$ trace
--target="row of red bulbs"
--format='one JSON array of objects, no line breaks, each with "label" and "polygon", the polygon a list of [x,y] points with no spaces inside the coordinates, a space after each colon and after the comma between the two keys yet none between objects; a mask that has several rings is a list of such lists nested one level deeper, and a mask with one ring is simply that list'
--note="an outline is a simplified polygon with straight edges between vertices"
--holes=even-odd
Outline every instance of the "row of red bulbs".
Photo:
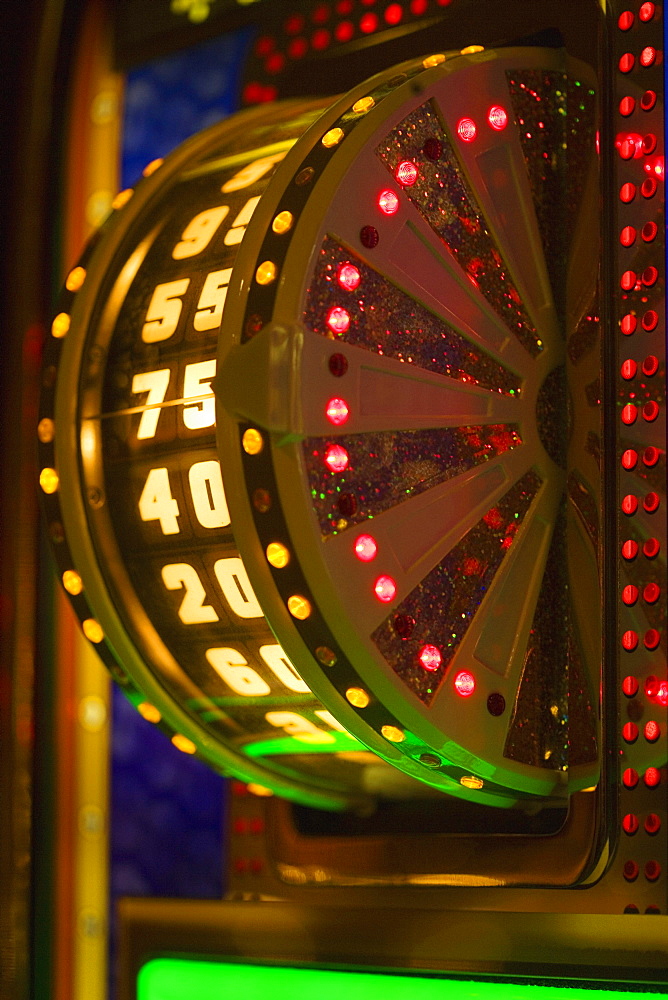
[{"label": "row of red bulbs", "polygon": [[[656,11],[656,4],[650,0],[641,4],[638,14],[639,20],[646,23],[650,21],[654,18]],[[631,29],[634,23],[635,19],[634,13],[630,10],[625,10],[618,16],[618,26],[620,30],[627,31]]]},{"label": "row of red bulbs", "polygon": [[[325,453],[325,462],[332,472],[339,473],[347,468],[349,461],[348,451],[341,445],[335,443],[328,446]],[[354,551],[357,558],[363,562],[370,562],[376,558],[378,547],[376,539],[371,534],[361,534],[355,540]],[[397,583],[390,575],[380,575],[374,582],[374,593],[380,602],[389,603],[394,600],[397,590]],[[418,652],[418,659],[425,670],[436,671],[441,666],[442,658],[440,650],[435,645],[427,644]],[[346,402],[339,398],[332,398],[327,405],[327,414],[329,421],[335,424],[347,421],[349,411]],[[463,697],[468,697],[475,689],[475,678],[467,671],[461,671],[455,676],[454,684],[456,691]],[[341,420],[343,413],[345,418]]]},{"label": "row of red bulbs", "polygon": [[[644,828],[647,833],[651,835],[658,833],[661,828],[662,823],[659,815],[655,813],[649,813],[645,819],[644,824]],[[640,825],[638,815],[631,813],[624,815],[622,823],[622,827],[627,834],[632,835],[638,831]]]},{"label": "row of red bulbs", "polygon": [[[653,46],[647,46],[642,49],[638,58],[641,67],[647,68],[653,65],[662,54]],[[620,72],[626,74],[631,73],[635,66],[635,57],[633,53],[628,52],[621,55],[618,65]]]},{"label": "row of red bulbs", "polygon": [[[627,160],[644,158],[643,169],[647,175],[639,187],[641,195],[647,199],[655,196],[659,181],[664,179],[664,157],[654,155],[657,143],[656,135],[628,132],[617,135],[616,147],[621,158]],[[643,287],[652,287],[658,279],[658,269],[652,266],[645,269],[640,277],[632,270],[623,272],[620,282],[622,290],[628,293]],[[655,703],[668,705],[668,680],[661,683],[654,677],[645,681],[645,694]],[[635,630],[627,628],[622,637],[622,647],[630,653],[638,647],[639,637]],[[620,321],[621,333],[628,337],[637,330],[636,314],[629,312]],[[625,182],[619,192],[620,201],[628,205],[635,199],[638,189],[635,183]],[[642,67],[652,66],[660,55],[654,47],[648,45],[640,53],[639,62]],[[649,310],[640,318],[643,329],[650,333],[658,326],[659,317],[655,310]],[[622,408],[621,419],[625,425],[634,424],[640,409],[630,402]],[[637,232],[633,226],[624,226],[620,234],[620,243],[625,247],[631,247],[636,242]],[[659,723],[650,719],[643,728],[644,737],[649,742],[655,742],[660,736]],[[622,602],[628,606],[633,605],[641,594],[636,586],[628,585],[622,589]],[[638,543],[628,538],[622,545],[622,557],[629,562],[639,553]],[[636,100],[627,95],[620,100],[619,112],[622,117],[629,117],[636,109]],[[642,363],[642,374],[651,378],[659,369],[659,360],[649,355]],[[640,108],[647,112],[655,107],[657,99],[656,91],[646,90],[640,100]],[[640,410],[645,420],[654,421],[660,412],[656,401],[648,401]],[[635,742],[639,734],[638,726],[632,721],[623,726],[622,735],[627,744]],[[643,242],[650,243],[657,237],[658,228],[654,222],[647,222],[640,231]],[[622,500],[622,511],[627,515],[634,515],[638,507],[638,498],[629,493]],[[623,680],[622,688],[626,697],[634,697],[640,688],[636,678],[629,676]],[[649,583],[643,590],[643,598],[648,603],[655,603],[661,593],[657,583]],[[627,359],[621,365],[621,377],[628,380],[635,378],[638,367],[635,361]],[[652,628],[645,633],[644,644],[647,649],[656,649],[660,642],[660,632]],[[657,538],[650,538],[643,545],[643,555],[652,559],[658,554],[660,546]],[[632,448],[622,454],[622,467],[630,471],[635,467],[639,456]],[[640,779],[634,768],[627,768],[623,775],[623,785],[629,789],[635,788]],[[618,62],[621,73],[630,73],[636,64],[632,53],[625,53]],[[648,768],[644,775],[645,786],[652,788],[660,783],[660,772],[655,768]],[[649,493],[643,502],[644,509],[651,514],[658,508],[660,501],[657,493]],[[619,18],[619,28],[627,32],[635,22],[632,11],[624,11]],[[640,21],[650,21],[655,15],[654,3],[643,3],[639,12]],[[624,878],[634,880],[639,872],[638,865],[632,861],[624,865]],[[631,815],[624,817],[623,826],[627,833],[634,833],[638,826],[638,818]],[[650,448],[643,453],[644,464],[656,464],[659,457],[658,449]],[[660,866],[652,861],[644,874],[652,881],[660,875]]]},{"label": "row of red bulbs", "polygon": [[[628,561],[635,559],[640,550],[639,544],[633,539],[627,539],[622,545],[621,549],[623,558]],[[644,556],[650,559],[655,559],[660,550],[660,543],[658,539],[652,537],[645,541],[642,547],[642,552]]]},{"label": "row of red bulbs", "polygon": [[[650,720],[644,725],[643,732],[644,737],[648,742],[653,743],[657,741],[661,734],[660,724],[655,720]],[[628,743],[633,743],[638,739],[639,733],[639,728],[635,722],[628,722],[623,726],[622,733],[623,739]]]},{"label": "row of red bulbs", "polygon": [[[634,629],[627,629],[622,636],[622,646],[626,651],[631,652],[637,648],[639,643],[639,635]],[[646,631],[643,639],[643,643],[646,649],[652,651],[659,647],[661,637],[659,631],[653,628],[651,628]],[[629,677],[624,680],[624,685],[635,685],[634,689],[631,693],[624,688],[625,694],[630,696],[637,691],[638,687],[637,682],[635,678]],[[668,682],[666,682],[665,688],[666,700],[665,704],[668,704]]]},{"label": "row of red bulbs", "polygon": [[[330,29],[324,26],[332,13],[327,5],[321,3],[311,14],[311,21],[317,26],[308,39],[302,32],[308,31],[305,16],[297,12],[284,21],[283,30],[290,38],[286,47],[286,55],[293,60],[304,58],[310,48],[317,52],[325,51],[334,41],[345,43],[351,41],[357,30],[352,20],[341,20]],[[391,28],[401,23],[406,12],[405,5],[395,2],[386,7],[381,17],[374,12],[368,11],[362,14],[356,27],[362,34],[371,35],[382,27],[382,21]],[[275,48],[277,40],[274,36],[267,35],[259,37],[253,50],[257,57],[265,59],[264,69],[267,73],[274,74],[282,72],[286,64],[286,56]],[[420,16],[427,11],[428,0],[410,0],[407,11],[414,16]],[[341,0],[336,6],[336,14],[343,16],[351,15],[353,8],[352,0]],[[452,0],[434,0],[438,6],[447,6]],[[364,5],[373,5],[376,0],[361,0]]]},{"label": "row of red bulbs", "polygon": [[[654,788],[660,785],[661,781],[661,774],[660,769],[652,766],[647,768],[643,775],[644,784],[649,788]],[[627,789],[632,789],[636,788],[640,780],[639,772],[635,769],[630,767],[624,770],[622,777],[622,782]]]},{"label": "row of red bulbs", "polygon": [[[646,112],[653,110],[657,101],[657,92],[651,89],[647,89],[643,94],[639,101],[641,109]],[[620,99],[619,112],[623,117],[628,117],[632,115],[636,108],[636,99],[630,95],[626,95]]]},{"label": "row of red bulbs", "polygon": [[[644,682],[644,693],[648,700],[654,703],[664,706],[668,706],[668,680],[660,681],[655,675],[649,675]],[[640,685],[636,677],[629,675],[624,678],[622,685],[622,690],[626,697],[631,698],[635,697],[638,693]],[[661,635],[656,630],[651,630],[654,634],[657,645]],[[647,648],[656,648],[653,643]]]}]

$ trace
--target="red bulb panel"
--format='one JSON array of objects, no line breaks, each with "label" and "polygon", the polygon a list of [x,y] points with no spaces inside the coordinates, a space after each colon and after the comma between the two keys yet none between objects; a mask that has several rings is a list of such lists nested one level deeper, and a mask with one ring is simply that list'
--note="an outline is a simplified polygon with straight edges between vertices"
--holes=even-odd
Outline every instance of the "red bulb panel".
[{"label": "red bulb panel", "polygon": [[350,263],[344,263],[339,266],[337,273],[337,282],[341,288],[348,291],[352,291],[359,287],[361,276],[357,267]]},{"label": "red bulb panel", "polygon": [[477,135],[477,128],[474,121],[469,118],[461,118],[457,125],[457,133],[460,139],[465,142],[470,142],[474,141]]},{"label": "red bulb panel", "polygon": [[329,422],[336,426],[340,426],[347,422],[349,415],[349,409],[345,400],[338,398],[329,399],[326,409],[326,415]]},{"label": "red bulb panel", "polygon": [[355,542],[355,555],[360,561],[367,562],[371,561],[376,557],[378,548],[376,540],[370,535],[366,534],[359,535]]},{"label": "red bulb panel", "polygon": [[347,467],[349,463],[349,456],[347,450],[341,445],[335,444],[329,446],[325,453],[325,463],[332,472],[339,473],[344,471]]},{"label": "red bulb panel", "polygon": [[398,195],[392,189],[385,189],[378,195],[378,206],[384,214],[390,216],[396,214],[400,204]]},{"label": "red bulb panel", "polygon": [[505,109],[499,105],[495,105],[489,109],[487,118],[489,123],[492,128],[498,131],[505,129],[508,123],[508,115]]},{"label": "red bulb panel", "polygon": [[469,697],[474,693],[476,686],[475,677],[468,671],[463,670],[458,672],[454,679],[454,685],[456,693],[462,697]]},{"label": "red bulb panel", "polygon": [[377,597],[381,602],[388,603],[392,601],[396,595],[397,588],[395,580],[392,577],[383,575],[377,578],[374,586],[374,590]]},{"label": "red bulb panel", "polygon": [[418,655],[421,664],[425,670],[434,671],[441,667],[442,657],[440,650],[434,645],[428,644],[422,647]]},{"label": "red bulb panel", "polygon": [[411,161],[401,161],[395,169],[395,177],[398,183],[405,187],[414,185],[418,176],[418,167]]}]

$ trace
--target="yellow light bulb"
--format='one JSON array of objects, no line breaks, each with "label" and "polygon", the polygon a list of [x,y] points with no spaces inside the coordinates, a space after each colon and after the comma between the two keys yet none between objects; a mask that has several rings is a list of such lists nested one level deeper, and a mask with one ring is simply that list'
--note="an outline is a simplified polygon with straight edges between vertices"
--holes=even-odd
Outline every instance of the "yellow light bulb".
[{"label": "yellow light bulb", "polygon": [[274,219],[272,223],[272,230],[279,235],[286,233],[291,229],[294,221],[294,217],[291,212],[286,210],[279,213]]},{"label": "yellow light bulb", "polygon": [[352,110],[354,113],[361,114],[366,113],[375,106],[375,102],[374,98],[370,96],[365,97],[360,99],[353,105]]},{"label": "yellow light bulb", "polygon": [[70,291],[74,292],[79,290],[83,286],[86,276],[86,272],[84,268],[80,266],[77,266],[69,272],[65,281],[65,287]]},{"label": "yellow light bulb", "polygon": [[177,733],[171,739],[172,744],[180,751],[187,754],[195,754],[197,750],[196,745],[189,739],[185,736]]},{"label": "yellow light bulb", "polygon": [[386,725],[381,728],[381,735],[389,741],[397,743],[405,741],[405,733],[400,729],[391,725]]},{"label": "yellow light bulb", "polygon": [[55,469],[47,467],[41,470],[39,480],[40,486],[45,493],[50,495],[56,492],[59,487],[59,476]]},{"label": "yellow light bulb", "polygon": [[262,785],[255,783],[248,783],[247,788],[249,793],[258,797],[269,797],[273,796],[273,792],[268,788]]},{"label": "yellow light bulb", "polygon": [[261,452],[264,444],[264,440],[262,435],[257,429],[249,428],[244,433],[242,437],[242,445],[247,454],[252,455],[256,455]]},{"label": "yellow light bulb", "polygon": [[88,640],[98,645],[104,638],[104,631],[98,622],[92,618],[82,621],[82,627],[84,634]]},{"label": "yellow light bulb", "polygon": [[363,688],[352,687],[346,690],[345,695],[350,704],[361,709],[367,707],[370,702],[370,698],[368,694]]},{"label": "yellow light bulb", "polygon": [[321,141],[323,146],[330,148],[340,143],[344,136],[344,131],[339,127],[331,129],[323,136]]},{"label": "yellow light bulb", "polygon": [[462,776],[460,779],[460,784],[465,787],[475,790],[479,790],[483,787],[484,783],[482,779],[475,776]]},{"label": "yellow light bulb", "polygon": [[55,426],[54,421],[49,418],[43,418],[39,423],[37,428],[38,438],[42,443],[49,443],[53,441],[55,436]]},{"label": "yellow light bulb", "polygon": [[462,49],[460,54],[463,55],[473,54],[484,51],[484,46],[478,45],[471,45]]},{"label": "yellow light bulb", "polygon": [[70,316],[64,312],[60,312],[53,320],[51,326],[51,331],[53,338],[60,339],[66,336],[70,328]]},{"label": "yellow light bulb", "polygon": [[115,210],[119,210],[127,204],[134,192],[132,188],[127,188],[117,193],[112,202],[112,208]]},{"label": "yellow light bulb", "polygon": [[287,602],[288,609],[293,616],[299,620],[306,620],[310,615],[312,610],[310,602],[302,596],[298,595],[292,595]]},{"label": "yellow light bulb", "polygon": [[149,177],[158,170],[161,166],[163,162],[163,158],[156,158],[147,164],[142,172],[144,177]]},{"label": "yellow light bulb", "polygon": [[62,576],[62,582],[65,589],[70,595],[75,596],[81,594],[84,588],[82,578],[75,570],[66,570]]},{"label": "yellow light bulb", "polygon": [[277,273],[276,265],[271,261],[267,260],[260,264],[257,269],[255,275],[257,283],[264,286],[272,283],[276,279]]},{"label": "yellow light bulb", "polygon": [[288,565],[290,558],[290,552],[284,545],[278,542],[272,542],[267,546],[266,553],[267,560],[274,568],[281,569]]},{"label": "yellow light bulb", "polygon": [[162,717],[160,711],[153,705],[147,702],[142,702],[137,706],[137,710],[142,717],[147,721],[151,723],[156,724],[160,722]]},{"label": "yellow light bulb", "polygon": [[432,68],[444,62],[446,58],[445,54],[439,53],[438,54],[434,54],[424,59],[422,64],[424,68]]}]

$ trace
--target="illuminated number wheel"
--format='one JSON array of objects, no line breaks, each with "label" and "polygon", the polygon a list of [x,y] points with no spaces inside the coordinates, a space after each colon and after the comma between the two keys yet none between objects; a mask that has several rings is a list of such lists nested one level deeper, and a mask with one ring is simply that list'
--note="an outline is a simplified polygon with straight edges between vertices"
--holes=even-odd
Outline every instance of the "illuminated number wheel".
[{"label": "illuminated number wheel", "polygon": [[244,231],[277,163],[322,109],[313,102],[247,112],[190,140],[163,162],[150,164],[136,190],[118,195],[118,207],[69,274],[47,348],[39,432],[42,472],[40,477],[49,532],[63,583],[86,634],[145,718],[164,727],[179,750],[199,754],[213,766],[303,802],[337,808],[365,801],[359,761],[370,756],[313,695],[270,632],[235,544],[215,440],[215,404],[212,390],[220,321],[234,262]]},{"label": "illuminated number wheel", "polygon": [[63,583],[88,637],[145,717],[164,725],[179,748],[298,801],[341,809],[380,796],[433,794],[432,788],[493,805],[546,801],[596,782],[600,632],[597,531],[600,511],[595,119],[595,97],[587,69],[549,50],[509,49],[502,52],[433,57],[390,70],[324,111],[313,104],[258,109],[197,136],[153,169],[102,230],[68,278],[46,357],[39,437],[45,511]]},{"label": "illuminated number wheel", "polygon": [[[533,796],[556,796],[597,782],[601,628],[599,568],[602,440],[598,290],[596,98],[590,71],[548,50],[508,50],[429,59],[377,78],[333,107],[286,158],[254,217],[233,277],[221,338],[218,433],[241,548],[268,620],[309,683],[351,733],[401,769],[444,790],[498,805]],[[285,553],[280,567],[271,558],[276,545]]]}]

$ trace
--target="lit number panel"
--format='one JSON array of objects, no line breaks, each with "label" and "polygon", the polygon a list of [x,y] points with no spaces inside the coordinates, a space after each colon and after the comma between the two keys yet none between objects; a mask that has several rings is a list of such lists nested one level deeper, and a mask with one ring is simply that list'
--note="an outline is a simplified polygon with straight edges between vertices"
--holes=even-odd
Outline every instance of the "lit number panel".
[{"label": "lit number panel", "polygon": [[[234,306],[224,317],[218,378],[220,454],[234,485],[233,514],[265,546],[278,538],[292,554],[286,570],[255,560],[248,570],[274,630],[320,697],[340,706],[338,716],[352,733],[404,771],[453,794],[496,805],[564,795],[596,784],[599,774],[599,693],[601,685],[602,411],[596,74],[554,50],[511,49],[431,57],[370,81],[330,110],[281,166],[249,232],[230,291]],[[237,390],[257,369],[265,371],[266,400],[245,400]],[[291,232],[278,236],[272,224],[289,207],[294,217]],[[294,192],[306,176],[308,190],[299,201]],[[253,433],[263,441],[250,452],[245,443]]]},{"label": "lit number panel", "polygon": [[321,109],[292,105],[286,109],[253,111],[194,138],[161,164],[152,164],[136,190],[119,195],[117,210],[69,276],[47,350],[40,430],[46,515],[62,578],[86,633],[145,717],[163,724],[181,750],[200,753],[216,767],[305,802],[338,808],[367,798],[362,779],[368,762],[381,766],[312,693],[269,628],[233,534],[225,477],[216,448],[215,380],[219,329],[235,260],[248,225],[279,162]]}]

